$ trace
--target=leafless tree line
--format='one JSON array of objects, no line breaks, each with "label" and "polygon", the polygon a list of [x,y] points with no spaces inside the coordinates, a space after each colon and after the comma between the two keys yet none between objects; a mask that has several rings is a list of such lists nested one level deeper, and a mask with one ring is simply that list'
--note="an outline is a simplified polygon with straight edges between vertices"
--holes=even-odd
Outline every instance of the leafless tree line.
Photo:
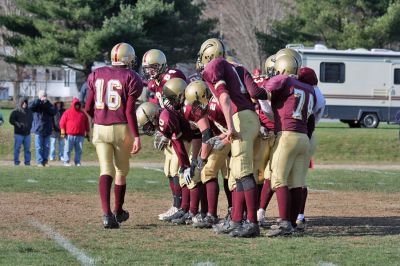
[{"label": "leafless tree line", "polygon": [[207,18],[214,18],[218,19],[218,30],[220,35],[239,61],[249,69],[253,69],[257,67],[261,67],[266,56],[260,48],[256,38],[256,32],[269,33],[271,29],[273,21],[282,19],[285,14],[286,7],[292,3],[292,0],[283,0],[279,1],[273,0],[201,0],[206,6],[203,15]]}]

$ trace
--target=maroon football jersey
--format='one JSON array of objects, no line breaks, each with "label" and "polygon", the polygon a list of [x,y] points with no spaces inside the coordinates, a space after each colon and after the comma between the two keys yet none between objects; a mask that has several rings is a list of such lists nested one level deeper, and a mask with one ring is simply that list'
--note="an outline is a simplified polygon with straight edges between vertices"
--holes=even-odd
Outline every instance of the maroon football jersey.
[{"label": "maroon football jersey", "polygon": [[116,67],[110,67],[106,66],[97,69],[88,76],[88,84],[89,94],[93,95],[94,98],[87,101],[93,104],[85,109],[89,110],[94,116],[93,120],[95,124],[104,125],[119,124],[128,123],[126,115],[126,109],[128,97],[132,97],[136,100],[141,94],[143,89],[143,85],[140,76],[134,71],[129,69]]},{"label": "maroon football jersey", "polygon": [[212,97],[210,100],[206,111],[193,112],[192,107],[192,105],[185,105],[184,109],[184,118],[188,121],[192,121],[196,123],[199,120],[205,115],[206,115],[210,122],[210,127],[215,135],[218,135],[227,130],[226,127],[227,129],[225,118],[216,98]]},{"label": "maroon football jersey", "polygon": [[218,130],[219,133],[214,132],[217,134],[227,131],[227,126],[226,122],[225,117],[221,108],[219,105],[218,100],[214,97],[212,97],[209,102],[207,112],[209,120],[213,123]]},{"label": "maroon football jersey", "polygon": [[[256,107],[256,111],[258,114],[261,125],[269,129],[269,130],[273,130],[275,129],[275,125],[274,121],[271,121],[264,113],[261,108],[259,104],[258,103]],[[255,83],[260,88],[264,88],[264,84],[266,83],[267,79],[259,76],[254,78],[253,79]]]},{"label": "maroon football jersey", "polygon": [[275,132],[286,131],[293,131],[306,134],[308,133],[307,123],[310,115],[312,114],[315,101],[315,94],[312,86],[301,82],[291,77],[284,75],[278,75],[268,80],[264,85],[267,90],[271,92],[271,106],[274,112],[275,124]]},{"label": "maroon football jersey", "polygon": [[228,93],[231,99],[231,105],[234,113],[244,110],[255,110],[247,90],[244,84],[240,79],[238,74],[234,66],[228,62],[223,58],[216,58],[207,64],[203,72],[203,78],[206,82],[214,95],[218,98],[224,92]]},{"label": "maroon football jersey", "polygon": [[153,96],[149,98],[149,102],[151,102],[160,106],[163,107],[163,102],[162,98],[163,88],[164,84],[169,80],[173,78],[180,78],[186,81],[186,78],[183,72],[177,69],[168,69],[165,73],[160,76],[159,80],[150,80],[148,84],[148,87]]},{"label": "maroon football jersey", "polygon": [[190,164],[188,154],[183,144],[183,141],[187,141],[190,142],[193,138],[192,130],[188,121],[181,115],[179,111],[172,110],[168,109],[162,109],[159,118],[159,130],[166,138],[171,139],[174,150],[178,156],[180,167],[188,167]]}]

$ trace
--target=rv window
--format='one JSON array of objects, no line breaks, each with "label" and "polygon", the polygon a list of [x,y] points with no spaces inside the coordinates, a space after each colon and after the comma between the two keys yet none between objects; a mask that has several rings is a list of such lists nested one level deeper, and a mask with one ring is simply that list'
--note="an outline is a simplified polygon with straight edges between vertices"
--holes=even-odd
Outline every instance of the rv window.
[{"label": "rv window", "polygon": [[321,82],[332,83],[344,83],[345,79],[345,64],[343,63],[334,63],[322,62],[320,65],[320,80]]},{"label": "rv window", "polygon": [[394,84],[400,84],[400,69],[394,69]]}]

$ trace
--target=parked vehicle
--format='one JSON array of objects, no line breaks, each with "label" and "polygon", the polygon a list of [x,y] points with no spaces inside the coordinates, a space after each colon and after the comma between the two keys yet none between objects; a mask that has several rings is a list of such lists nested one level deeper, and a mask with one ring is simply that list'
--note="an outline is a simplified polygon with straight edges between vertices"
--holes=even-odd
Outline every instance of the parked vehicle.
[{"label": "parked vehicle", "polygon": [[373,49],[369,50],[365,49],[343,50],[329,49],[323,45],[316,45],[313,47],[306,47],[296,44],[290,44],[286,46],[296,50],[302,55],[303,65],[314,69],[319,79],[319,87],[323,93],[327,102],[324,115],[325,118],[339,119],[351,127],[358,127],[377,128],[380,122],[385,122],[392,123],[396,122],[396,114],[400,114],[400,52],[383,49]]}]

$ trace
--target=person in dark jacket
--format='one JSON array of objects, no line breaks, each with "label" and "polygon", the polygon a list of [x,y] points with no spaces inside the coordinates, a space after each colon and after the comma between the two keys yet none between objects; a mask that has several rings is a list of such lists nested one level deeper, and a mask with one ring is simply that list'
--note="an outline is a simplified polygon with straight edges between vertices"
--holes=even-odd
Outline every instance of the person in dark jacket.
[{"label": "person in dark jacket", "polygon": [[31,153],[30,149],[31,143],[31,137],[30,133],[32,125],[33,117],[32,111],[28,107],[28,99],[24,98],[20,98],[17,107],[11,112],[9,120],[10,124],[14,126],[14,164],[19,166],[20,162],[19,158],[21,145],[23,145],[24,149],[24,164],[28,166],[31,160]]},{"label": "person in dark jacket", "polygon": [[81,101],[82,109],[86,108],[85,107],[85,106],[88,94],[88,84],[86,80],[82,85],[80,90],[79,99],[80,103]]},{"label": "person in dark jacket", "polygon": [[64,149],[64,141],[65,140],[60,137],[60,128],[59,124],[62,116],[65,110],[64,107],[64,102],[60,101],[54,103],[54,105],[56,109],[56,113],[54,117],[53,118],[53,129],[50,138],[50,161],[52,161],[56,159],[56,154],[57,154],[56,150],[57,142],[59,147],[58,158],[60,160],[62,160]]},{"label": "person in dark jacket", "polygon": [[64,166],[70,166],[70,156],[73,148],[75,151],[75,155],[74,162],[76,166],[81,166],[81,158],[83,146],[84,137],[89,138],[90,127],[89,126],[89,120],[86,114],[82,109],[81,102],[75,97],[72,102],[72,107],[65,111],[60,121],[61,137],[65,137],[65,143],[63,159],[64,161]]},{"label": "person in dark jacket", "polygon": [[52,123],[53,117],[56,113],[56,109],[54,107],[47,98],[47,93],[43,90],[38,91],[38,98],[29,104],[29,108],[33,113],[33,123],[31,132],[35,134],[36,163],[38,167],[48,166],[48,162],[50,143],[50,137],[52,130]]}]

